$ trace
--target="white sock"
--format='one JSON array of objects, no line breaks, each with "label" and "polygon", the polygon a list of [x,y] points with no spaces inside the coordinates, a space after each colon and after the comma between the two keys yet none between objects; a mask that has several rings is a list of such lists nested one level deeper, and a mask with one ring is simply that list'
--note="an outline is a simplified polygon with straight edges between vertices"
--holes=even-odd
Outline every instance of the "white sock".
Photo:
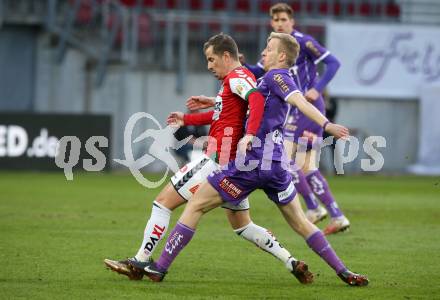
[{"label": "white sock", "polygon": [[169,225],[170,220],[171,212],[170,210],[154,200],[150,218],[147,223],[144,233],[144,238],[142,244],[135,257],[139,261],[147,261],[152,254],[159,243],[164,237]]},{"label": "white sock", "polygon": [[292,272],[292,266],[291,261],[296,260],[290,253],[287,249],[283,248],[272,233],[266,229],[251,222],[249,224],[241,228],[234,230],[235,234],[236,233],[245,239],[253,243],[263,250],[270,253],[283,262],[284,262],[286,267]]}]

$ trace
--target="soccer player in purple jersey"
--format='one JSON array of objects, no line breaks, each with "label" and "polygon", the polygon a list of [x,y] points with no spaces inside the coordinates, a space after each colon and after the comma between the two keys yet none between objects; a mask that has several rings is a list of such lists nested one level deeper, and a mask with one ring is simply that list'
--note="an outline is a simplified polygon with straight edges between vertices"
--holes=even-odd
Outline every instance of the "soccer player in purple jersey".
[{"label": "soccer player in purple jersey", "polygon": [[302,210],[293,184],[283,144],[283,128],[290,108],[295,106],[329,133],[338,138],[348,136],[348,129],[340,125],[331,123],[312,105],[304,98],[289,74],[288,67],[294,63],[299,51],[299,45],[291,35],[282,33],[272,33],[269,38],[266,49],[262,52],[264,66],[266,73],[258,86],[258,90],[265,96],[265,106],[263,120],[257,133],[253,140],[242,140],[239,144],[237,157],[242,157],[229,163],[228,168],[215,171],[208,177],[208,181],[203,184],[186,207],[177,224],[169,236],[164,249],[158,261],[149,263],[144,269],[144,273],[154,282],[162,281],[172,263],[177,256],[190,241],[203,214],[225,202],[229,203],[238,204],[256,189],[262,189],[271,201],[275,203],[290,226],[305,239],[310,248],[318,254],[336,273],[347,284],[355,286],[363,286],[368,284],[368,278],[363,275],[356,274],[348,270],[332,248],[321,231],[307,219]]},{"label": "soccer player in purple jersey", "polygon": [[[316,146],[320,144],[312,142],[322,140],[323,129],[311,120],[303,113],[296,109],[292,109],[285,127],[285,145],[288,157],[294,159],[297,166],[292,172],[295,186],[304,199],[307,207],[306,217],[313,223],[317,223],[326,217],[328,211],[331,217],[331,221],[323,231],[327,235],[343,231],[349,229],[350,223],[336,203],[326,180],[319,170],[317,163],[318,159]],[[322,91],[334,76],[340,65],[336,58],[313,38],[294,29],[293,9],[286,3],[277,3],[270,8],[271,26],[275,32],[288,33],[295,37],[300,45],[299,55],[295,63],[290,67],[290,71],[299,89],[303,92],[306,99],[312,103],[321,113],[325,114],[325,107]],[[258,79],[265,73],[260,62],[255,66],[244,64],[247,68],[251,70]],[[323,75],[318,78],[317,65],[320,61],[324,63],[326,67]],[[307,147],[305,153],[297,154],[298,144],[302,144],[305,136]],[[324,205],[326,209],[319,205],[315,198],[315,194]]]},{"label": "soccer player in purple jersey", "polygon": [[[171,178],[171,182],[162,190],[153,202],[151,215],[146,225],[142,243],[136,255],[126,260],[105,259],[104,263],[108,268],[133,280],[139,280],[143,278],[142,270],[139,266],[146,265],[156,248],[165,236],[169,226],[171,214],[174,209],[191,201],[193,195],[201,184],[206,181],[208,175],[235,157],[237,145],[243,134],[251,136],[255,135],[260,124],[264,108],[264,99],[256,88],[256,81],[251,72],[240,65],[238,58],[238,48],[232,37],[224,34],[219,34],[212,37],[205,43],[204,48],[208,69],[223,83],[216,98],[215,109],[204,113],[186,115],[180,112],[171,113],[168,120],[169,124],[192,125],[210,125],[209,139],[207,152],[199,158],[189,163],[182,168]],[[281,245],[270,231],[252,222],[249,210],[249,203],[246,199],[241,201],[239,206],[234,206],[224,203],[226,215],[235,233],[244,239],[254,244],[283,262],[286,268],[302,283],[308,283],[312,278],[312,274],[305,268],[305,264],[293,257],[289,251]],[[250,113],[247,129],[245,133],[243,121],[249,107]],[[214,155],[219,158],[215,161],[209,156]],[[132,267],[135,262],[137,267]]]}]

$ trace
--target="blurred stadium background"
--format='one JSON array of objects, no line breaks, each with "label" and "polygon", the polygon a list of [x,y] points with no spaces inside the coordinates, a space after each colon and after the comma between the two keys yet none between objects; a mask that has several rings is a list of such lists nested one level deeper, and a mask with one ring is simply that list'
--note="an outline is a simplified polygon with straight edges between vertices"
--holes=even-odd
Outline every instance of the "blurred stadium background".
[{"label": "blurred stadium background", "polygon": [[[352,222],[352,234],[331,236],[331,242],[356,270],[367,273],[372,281],[371,288],[360,291],[341,289],[331,273],[284,224],[281,218],[273,218],[276,209],[266,203],[262,193],[256,193],[252,203],[256,220],[269,225],[296,254],[307,257],[322,276],[313,288],[290,285],[292,280],[269,258],[234,239],[221,211],[212,213],[194,243],[193,249],[204,249],[203,255],[196,251],[187,253],[195,272],[187,272],[186,259],[176,265],[174,274],[160,289],[144,283],[130,283],[105,271],[102,265],[103,256],[125,257],[134,253],[139,242],[148,208],[159,189],[147,190],[135,182],[126,168],[112,161],[124,158],[124,128],[131,115],[137,112],[149,112],[163,125],[169,111],[185,110],[185,99],[191,95],[214,95],[219,87],[217,80],[207,72],[201,45],[207,38],[221,31],[232,34],[249,63],[257,62],[270,30],[268,8],[277,1],[258,0],[0,0],[0,261],[3,267],[0,273],[1,298],[41,299],[54,298],[104,298],[139,297],[172,299],[209,298],[214,293],[219,299],[280,298],[294,294],[305,299],[436,299],[440,294],[438,289],[440,137],[440,0],[308,0],[286,1],[295,9],[296,28],[314,36],[339,58],[343,65],[327,90],[328,97],[338,108],[333,112],[337,121],[348,126],[360,141],[360,155],[344,166],[345,174],[379,174],[385,176],[330,176],[333,191]],[[92,158],[84,149],[85,141],[92,135],[108,136],[109,146],[100,148],[106,157],[106,170],[123,171],[107,174],[74,173],[75,181],[68,183],[61,172],[39,172],[60,169],[53,163],[58,139],[69,135],[78,136],[82,143],[80,158]],[[364,172],[360,161],[369,157],[363,148],[363,141],[370,136],[384,136],[387,147],[375,146],[385,160],[379,172]],[[148,141],[131,145],[136,158],[148,152]],[[326,150],[321,164],[328,172],[334,172],[330,153]],[[135,128],[134,137],[154,124],[144,119]],[[164,169],[165,164],[151,163],[144,170],[154,172]],[[228,260],[229,252],[239,253],[240,260]],[[340,160],[347,156],[346,150],[334,155]],[[180,214],[179,209],[173,216],[172,225]],[[415,177],[407,173],[435,177]],[[81,161],[77,165],[78,171],[83,169]],[[220,258],[221,264],[210,264]],[[244,277],[240,269],[249,271]],[[257,284],[263,278],[269,282]],[[219,280],[227,273],[227,280]]]}]

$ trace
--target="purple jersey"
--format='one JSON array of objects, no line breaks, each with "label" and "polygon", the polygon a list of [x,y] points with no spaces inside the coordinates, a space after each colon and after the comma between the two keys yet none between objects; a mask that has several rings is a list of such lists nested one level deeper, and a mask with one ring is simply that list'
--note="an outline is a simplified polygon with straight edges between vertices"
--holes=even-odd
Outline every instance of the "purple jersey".
[{"label": "purple jersey", "polygon": [[[291,76],[287,69],[275,69],[267,72],[258,85],[258,90],[265,98],[265,106],[262,122],[256,136],[261,140],[261,147],[254,146],[246,155],[247,162],[239,168],[239,161],[233,160],[224,168],[215,171],[208,177],[208,181],[218,192],[224,201],[237,205],[253,191],[256,189],[263,189],[269,198],[278,205],[285,205],[295,198],[296,192],[291,175],[286,164],[285,155],[283,144],[283,130],[290,107],[286,101],[293,93],[300,93]],[[251,160],[255,160],[259,163],[249,170],[241,169]]]},{"label": "purple jersey", "polygon": [[266,73],[258,85],[258,91],[262,94],[265,99],[265,105],[263,119],[256,137],[260,139],[261,143],[260,147],[254,147],[249,151],[248,155],[254,158],[277,161],[284,161],[283,135],[283,131],[289,111],[293,107],[286,102],[288,97],[294,93],[300,93],[291,76],[287,69],[273,69]]},{"label": "purple jersey", "polygon": [[[318,77],[317,68],[317,64],[328,57],[332,58],[329,51],[321,45],[314,39],[310,36],[294,30],[291,35],[297,40],[300,46],[300,51],[297,59],[294,65],[289,69],[295,82],[303,93],[307,92],[310,88],[317,88]],[[289,139],[293,139],[294,143],[299,143],[299,139],[303,134],[304,130],[310,131],[320,137],[322,137],[323,131],[322,127],[315,123],[295,108],[292,108],[285,129],[285,136]],[[325,105],[322,96],[320,97],[312,103],[321,113],[325,114]],[[312,143],[308,141],[307,150],[312,149]]]},{"label": "purple jersey", "polygon": [[317,64],[326,58],[331,53],[314,39],[310,36],[299,32],[295,30],[292,32],[292,36],[296,39],[300,46],[300,50],[299,55],[294,65],[289,69],[294,79],[296,84],[304,94],[308,90],[315,87],[318,77],[317,68]]}]

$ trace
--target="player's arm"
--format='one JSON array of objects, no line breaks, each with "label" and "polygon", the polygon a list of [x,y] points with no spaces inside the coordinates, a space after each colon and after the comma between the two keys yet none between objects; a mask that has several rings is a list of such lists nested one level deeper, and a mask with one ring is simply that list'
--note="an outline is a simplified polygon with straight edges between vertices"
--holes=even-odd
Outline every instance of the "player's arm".
[{"label": "player's arm", "polygon": [[338,138],[344,138],[349,136],[349,130],[345,127],[341,125],[331,123],[315,106],[308,102],[302,94],[298,91],[290,93],[286,100],[289,104],[294,105],[305,115],[313,121],[322,127],[328,133]]},{"label": "player's arm", "polygon": [[243,73],[241,73],[238,77],[229,79],[229,83],[232,93],[233,93],[241,97],[243,100],[248,101],[249,111],[249,116],[248,118],[245,136],[243,137],[238,146],[238,151],[244,154],[247,148],[249,148],[253,138],[257,134],[264,112],[264,99],[262,95],[257,91],[255,79]]},{"label": "player's arm", "polygon": [[183,117],[184,124],[185,126],[192,125],[196,126],[205,125],[210,125],[212,122],[212,120],[214,112],[215,111],[211,110],[207,112],[206,112],[190,114],[184,114],[184,119]]},{"label": "player's arm", "polygon": [[249,107],[249,114],[246,131],[246,135],[251,135],[255,136],[258,131],[263,117],[264,111],[264,98],[258,90],[253,90],[248,97]]},{"label": "player's arm", "polygon": [[325,131],[338,138],[347,137],[349,133],[347,128],[343,126],[329,122],[327,118],[314,106],[306,100],[295,84],[292,78],[285,74],[276,72],[272,73],[269,72],[265,77],[265,80],[270,84],[272,92],[290,104],[295,106],[309,118],[321,126],[322,126]]},{"label": "player's arm", "polygon": [[167,124],[173,126],[182,126],[195,125],[193,126],[209,125],[211,124],[214,111],[210,111],[201,113],[189,114],[185,114],[181,112],[171,112],[167,119]]},{"label": "player's arm", "polygon": [[324,72],[317,82],[314,87],[308,90],[305,94],[306,99],[310,101],[316,100],[323,91],[329,82],[332,80],[340,66],[340,63],[335,56],[334,56],[325,48],[312,38],[308,36],[308,39],[305,43],[304,51],[313,59],[314,64],[318,65],[321,61],[325,64]]},{"label": "player's arm", "polygon": [[187,100],[186,105],[188,109],[192,111],[195,110],[203,109],[213,107],[215,106],[215,98],[213,97],[209,97],[202,95],[198,95],[200,96],[190,96]]},{"label": "player's arm", "polygon": [[326,66],[324,72],[314,87],[319,93],[322,93],[325,88],[328,84],[334,77],[336,73],[340,66],[340,62],[338,61],[336,57],[331,54],[328,54],[322,61],[325,65]]},{"label": "player's arm", "polygon": [[263,115],[264,111],[264,99],[260,92],[258,92],[256,85],[255,79],[241,72],[238,77],[229,79],[229,83],[232,93],[237,95],[244,100],[248,102],[249,110],[249,114],[246,131],[246,135],[255,135],[258,131]]},{"label": "player's arm", "polygon": [[244,153],[251,148],[253,138],[254,138],[258,131],[264,114],[264,97],[256,90],[252,90],[247,99],[249,103],[249,115],[247,123],[246,132],[244,136],[240,141],[238,145],[238,150],[240,153]]}]

